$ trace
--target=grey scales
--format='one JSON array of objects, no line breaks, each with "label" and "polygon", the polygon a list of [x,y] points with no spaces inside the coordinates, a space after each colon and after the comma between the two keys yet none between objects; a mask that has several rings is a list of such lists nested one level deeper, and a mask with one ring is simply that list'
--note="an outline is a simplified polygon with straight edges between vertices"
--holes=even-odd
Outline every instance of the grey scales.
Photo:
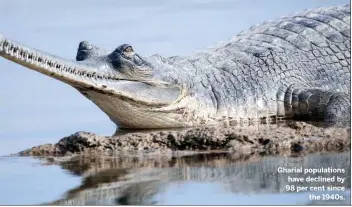
[{"label": "grey scales", "polygon": [[305,120],[318,120],[335,125],[350,123],[350,36],[350,5],[344,5],[308,10],[272,21],[268,21],[242,32],[231,39],[188,56],[163,57],[159,55],[144,57],[135,52],[130,45],[124,44],[111,51],[106,51],[85,40],[79,44],[76,61],[64,59],[23,45],[0,35],[0,56],[23,66],[59,80],[72,86],[103,110],[119,128],[158,128],[187,127],[216,124],[220,122],[254,122],[279,118]]}]

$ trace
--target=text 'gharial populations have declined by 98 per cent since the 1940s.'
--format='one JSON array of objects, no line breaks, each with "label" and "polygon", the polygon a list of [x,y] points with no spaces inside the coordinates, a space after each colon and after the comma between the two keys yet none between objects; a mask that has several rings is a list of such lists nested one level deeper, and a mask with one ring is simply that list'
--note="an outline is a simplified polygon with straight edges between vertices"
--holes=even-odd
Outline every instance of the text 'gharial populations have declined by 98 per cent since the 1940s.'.
[{"label": "text 'gharial populations have declined by 98 per cent since the 1940s.'", "polygon": [[294,167],[292,168],[278,167],[278,173],[287,175],[287,180],[289,184],[285,186],[286,192],[309,192],[308,196],[310,200],[346,200],[345,190],[346,174],[347,170],[343,168],[336,168],[328,167],[314,168]]}]

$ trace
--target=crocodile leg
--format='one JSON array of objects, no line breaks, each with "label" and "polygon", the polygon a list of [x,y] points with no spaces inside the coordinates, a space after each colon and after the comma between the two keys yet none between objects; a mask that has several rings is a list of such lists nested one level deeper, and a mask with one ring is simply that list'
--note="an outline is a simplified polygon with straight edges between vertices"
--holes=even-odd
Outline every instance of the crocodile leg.
[{"label": "crocodile leg", "polygon": [[339,126],[349,126],[350,124],[351,104],[350,94],[340,93],[335,93],[330,99],[327,105],[324,119],[326,123]]},{"label": "crocodile leg", "polygon": [[350,122],[350,113],[351,103],[349,94],[341,92],[333,92],[325,90],[317,89],[297,89],[297,88],[293,90],[289,88],[285,94],[285,98],[284,103],[286,116],[296,118],[294,119],[313,120],[322,120],[329,125],[342,126],[347,126]]}]

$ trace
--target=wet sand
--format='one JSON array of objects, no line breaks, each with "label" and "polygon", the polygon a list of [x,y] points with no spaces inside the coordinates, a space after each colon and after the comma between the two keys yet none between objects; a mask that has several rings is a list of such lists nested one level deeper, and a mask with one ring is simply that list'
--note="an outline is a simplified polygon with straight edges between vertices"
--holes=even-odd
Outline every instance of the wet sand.
[{"label": "wet sand", "polygon": [[131,132],[118,131],[115,135],[110,137],[102,136],[87,132],[78,132],[72,135],[63,138],[54,144],[47,144],[36,146],[18,153],[20,155],[49,156],[58,156],[95,153],[110,155],[126,152],[136,151],[140,151],[157,154],[178,151],[190,151],[194,152],[211,151],[220,151],[231,152],[237,154],[275,154],[305,152],[336,151],[342,151],[350,149],[350,144],[351,132],[350,128],[340,128],[315,126],[304,122],[280,122],[282,123],[244,126],[220,127],[209,127],[169,130],[162,130]]}]

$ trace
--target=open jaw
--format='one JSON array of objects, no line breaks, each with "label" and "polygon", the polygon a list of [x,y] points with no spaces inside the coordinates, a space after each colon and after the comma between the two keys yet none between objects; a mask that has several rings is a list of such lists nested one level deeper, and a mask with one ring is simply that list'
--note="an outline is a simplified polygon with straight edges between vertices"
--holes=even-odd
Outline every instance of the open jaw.
[{"label": "open jaw", "polygon": [[[119,117],[122,116],[128,116],[135,115],[139,110],[167,107],[178,101],[182,93],[179,87],[167,84],[162,81],[153,81],[152,79],[134,78],[130,78],[119,71],[102,58],[101,63],[94,61],[74,61],[65,59],[25,46],[21,44],[4,38],[0,34],[0,56],[19,64],[25,67],[36,71],[71,85],[101,108],[114,122],[123,127],[130,128],[155,128],[151,125],[139,126],[140,122],[145,122],[145,120],[136,121],[131,125],[120,120],[126,120],[132,117]],[[122,114],[120,110],[129,110],[128,107],[120,108],[124,105],[132,105],[136,109],[132,114],[124,112]],[[120,103],[120,107],[115,105]]]}]

